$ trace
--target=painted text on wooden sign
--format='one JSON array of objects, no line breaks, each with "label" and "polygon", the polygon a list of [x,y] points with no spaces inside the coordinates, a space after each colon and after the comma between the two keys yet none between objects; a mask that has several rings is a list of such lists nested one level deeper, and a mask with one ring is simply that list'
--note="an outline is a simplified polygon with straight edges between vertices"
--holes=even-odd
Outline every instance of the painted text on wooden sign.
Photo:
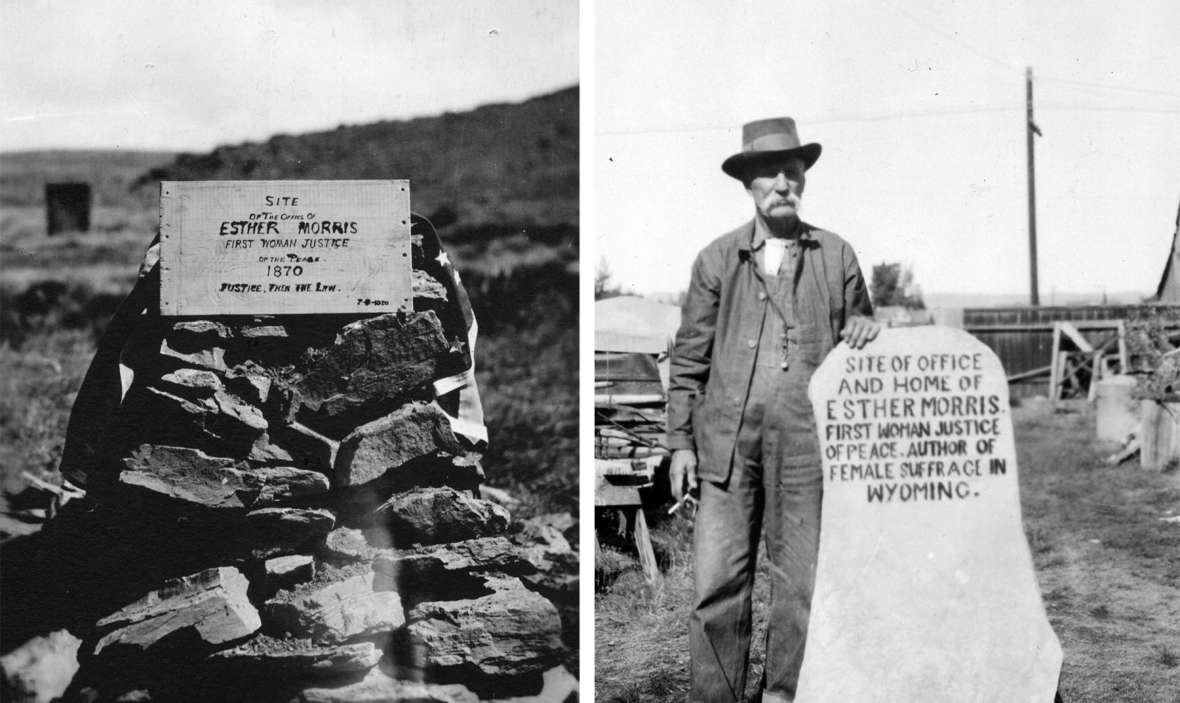
[{"label": "painted text on wooden sign", "polygon": [[361,181],[216,181],[162,182],[161,187],[161,313],[165,315],[252,315],[385,312],[411,309],[410,218],[409,182],[402,180],[369,180]]}]

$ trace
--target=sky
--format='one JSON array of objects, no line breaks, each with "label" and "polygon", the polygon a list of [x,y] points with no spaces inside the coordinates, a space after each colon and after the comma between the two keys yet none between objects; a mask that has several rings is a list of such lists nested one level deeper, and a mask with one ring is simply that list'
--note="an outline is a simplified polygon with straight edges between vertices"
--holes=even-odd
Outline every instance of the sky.
[{"label": "sky", "polygon": [[1039,286],[1042,305],[1065,293],[1154,292],[1169,254],[1180,197],[1180,6],[1173,0],[1146,0],[1113,4],[1094,0],[1001,0],[986,3],[934,0],[731,2],[696,2],[597,0],[595,19],[595,137],[597,258],[625,290],[649,294],[683,291],[696,251],[754,215],[752,203],[740,183],[721,173],[720,162],[740,149],[743,122],[779,115],[795,116],[802,140],[822,143],[824,153],[808,175],[801,214],[806,221],[840,234],[854,246],[867,277],[875,263],[907,264],[924,293],[1029,294],[1029,259],[1025,118],[1025,69],[1033,67],[1035,122],[1044,134],[1035,145]]},{"label": "sky", "polygon": [[457,5],[426,0],[199,0],[121,0],[114,2],[35,0],[1,0],[0,5],[0,151],[52,148],[105,148],[205,151],[219,145],[387,119],[399,119],[465,110],[491,102],[516,102],[578,83],[578,8],[576,2],[465,0]]}]

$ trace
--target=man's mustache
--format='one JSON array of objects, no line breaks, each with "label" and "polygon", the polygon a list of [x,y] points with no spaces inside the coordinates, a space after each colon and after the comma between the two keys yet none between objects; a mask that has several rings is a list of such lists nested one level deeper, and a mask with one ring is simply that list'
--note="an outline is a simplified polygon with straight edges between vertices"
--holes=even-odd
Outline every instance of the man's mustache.
[{"label": "man's mustache", "polygon": [[767,207],[775,207],[781,205],[785,205],[798,206],[801,201],[799,197],[792,194],[787,196],[778,196],[767,203]]}]

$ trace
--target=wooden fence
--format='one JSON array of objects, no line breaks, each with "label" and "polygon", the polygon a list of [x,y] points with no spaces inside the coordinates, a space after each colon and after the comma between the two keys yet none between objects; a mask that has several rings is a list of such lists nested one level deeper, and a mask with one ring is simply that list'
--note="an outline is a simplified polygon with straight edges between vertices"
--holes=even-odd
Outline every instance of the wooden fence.
[{"label": "wooden fence", "polygon": [[[963,310],[963,327],[996,352],[1010,378],[1045,368],[1051,364],[1054,322],[1071,321],[1096,348],[1117,333],[1117,328],[1102,322],[1125,320],[1165,311],[1173,313],[1180,311],[1180,306],[1110,305],[1106,306],[1060,306],[1038,307],[970,308]],[[1026,377],[1010,384],[1012,397],[1024,397],[1049,394],[1049,374],[1043,373]]]}]

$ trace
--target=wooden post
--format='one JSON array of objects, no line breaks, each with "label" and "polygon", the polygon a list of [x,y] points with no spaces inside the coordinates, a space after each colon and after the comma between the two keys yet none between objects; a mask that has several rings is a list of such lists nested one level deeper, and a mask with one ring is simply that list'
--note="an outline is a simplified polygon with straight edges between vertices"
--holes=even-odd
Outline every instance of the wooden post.
[{"label": "wooden post", "polygon": [[1088,402],[1092,403],[1096,400],[1098,383],[1102,378],[1103,374],[1104,354],[1101,350],[1095,352],[1092,358],[1092,371],[1089,383],[1088,398]]},{"label": "wooden post", "polygon": [[1164,469],[1173,461],[1180,458],[1180,404],[1148,400],[1142,403],[1142,417],[1140,433],[1141,448],[1140,453],[1141,467],[1146,470],[1159,471]]},{"label": "wooden post", "polygon": [[1055,406],[1057,400],[1059,396],[1059,388],[1062,378],[1062,370],[1060,357],[1061,337],[1061,329],[1059,323],[1055,323],[1053,331],[1049,390],[1049,397],[1051,405]]},{"label": "wooden post", "polygon": [[649,583],[654,583],[659,580],[660,575],[658,565],[650,539],[650,535],[642,506],[635,506],[633,514],[633,528],[634,538],[641,566]]},{"label": "wooden post", "polygon": [[1034,132],[1040,133],[1033,120],[1032,70],[1030,66],[1026,70],[1026,127],[1028,199],[1030,268],[1030,303],[1033,307],[1039,305],[1035,199]]},{"label": "wooden post", "polygon": [[1119,357],[1119,373],[1126,374],[1130,372],[1126,337],[1126,325],[1124,320],[1119,320],[1117,326]]}]

